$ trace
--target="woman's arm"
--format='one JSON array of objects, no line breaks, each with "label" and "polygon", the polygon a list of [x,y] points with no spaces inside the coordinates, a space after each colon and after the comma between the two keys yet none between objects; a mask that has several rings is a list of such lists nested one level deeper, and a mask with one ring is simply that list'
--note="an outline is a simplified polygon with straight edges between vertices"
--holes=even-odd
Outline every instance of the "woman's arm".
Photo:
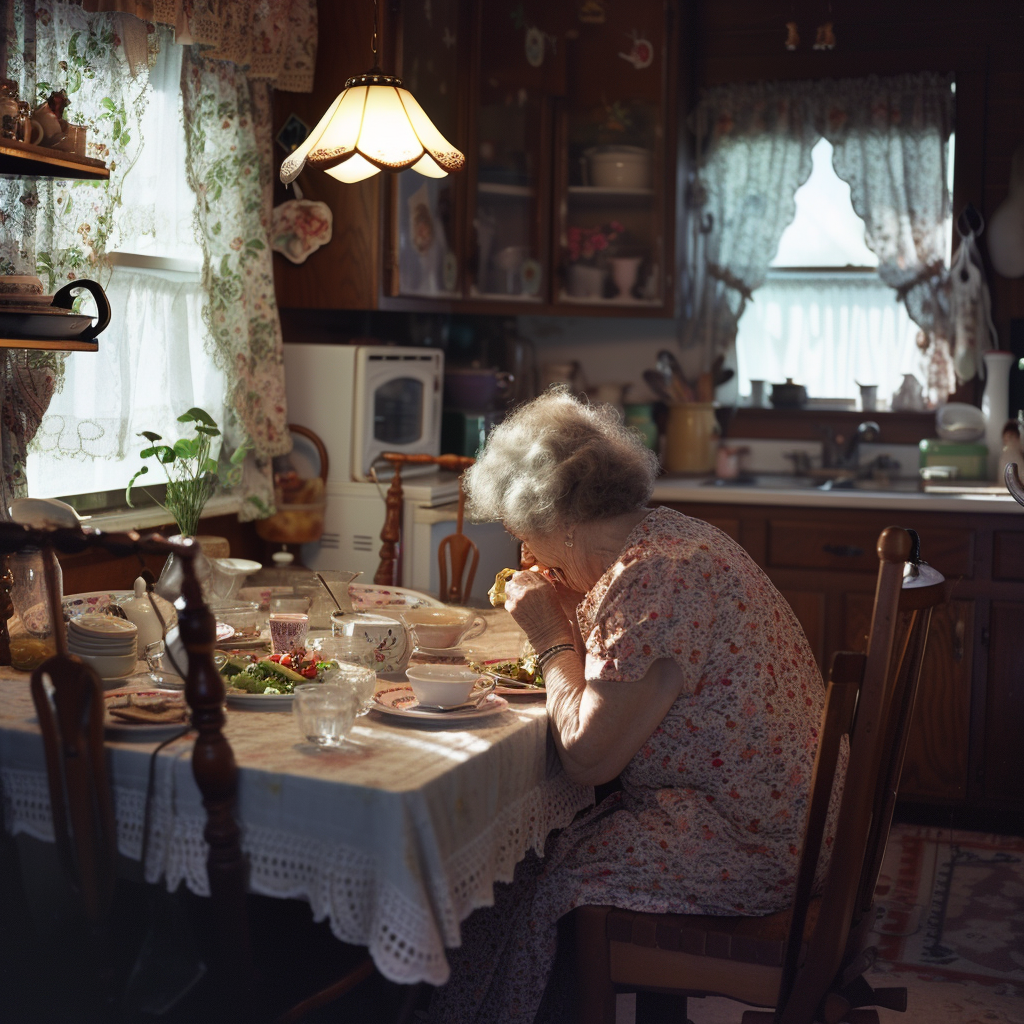
[{"label": "woman's arm", "polygon": [[564,768],[573,780],[588,786],[610,781],[624,768],[663,719],[685,684],[681,669],[670,659],[657,659],[642,679],[631,683],[586,680],[584,673],[585,654],[581,634],[574,617],[571,623],[554,584],[533,572],[520,572],[508,582],[506,607],[524,630],[538,654],[561,643],[574,646],[553,656],[543,665],[549,722]]},{"label": "woman's arm", "polygon": [[616,777],[627,765],[662,721],[683,688],[684,678],[679,666],[670,659],[659,659],[652,663],[646,675],[636,682],[588,681],[584,678],[583,663],[575,652],[567,650],[551,657],[544,668],[548,715],[552,733],[564,768],[575,782],[585,785],[599,785]]}]

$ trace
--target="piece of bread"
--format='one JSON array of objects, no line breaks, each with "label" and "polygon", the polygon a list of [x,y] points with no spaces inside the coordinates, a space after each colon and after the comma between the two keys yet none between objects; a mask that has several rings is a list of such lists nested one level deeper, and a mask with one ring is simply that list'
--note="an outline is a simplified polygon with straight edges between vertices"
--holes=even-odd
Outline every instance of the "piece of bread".
[{"label": "piece of bread", "polygon": [[495,607],[503,607],[506,600],[506,596],[505,587],[508,580],[511,579],[517,570],[509,568],[504,568],[497,573],[494,584],[488,591],[488,597],[491,605]]}]

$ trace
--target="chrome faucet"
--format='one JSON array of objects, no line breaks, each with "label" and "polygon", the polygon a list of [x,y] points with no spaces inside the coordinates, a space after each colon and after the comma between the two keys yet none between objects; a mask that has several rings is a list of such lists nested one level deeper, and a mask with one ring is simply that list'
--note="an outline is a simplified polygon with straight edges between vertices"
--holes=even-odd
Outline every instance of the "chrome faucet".
[{"label": "chrome faucet", "polygon": [[866,421],[859,424],[856,431],[847,436],[828,427],[821,428],[824,438],[822,453],[822,467],[828,469],[859,470],[859,444],[875,442],[880,434],[880,427],[876,421]]}]

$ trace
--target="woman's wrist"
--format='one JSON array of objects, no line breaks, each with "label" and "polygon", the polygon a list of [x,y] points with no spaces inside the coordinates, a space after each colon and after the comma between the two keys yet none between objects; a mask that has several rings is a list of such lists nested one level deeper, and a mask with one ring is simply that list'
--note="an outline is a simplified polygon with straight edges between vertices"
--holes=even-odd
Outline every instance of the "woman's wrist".
[{"label": "woman's wrist", "polygon": [[542,671],[551,660],[567,652],[576,653],[575,645],[571,642],[564,642],[551,645],[538,653],[537,662]]}]

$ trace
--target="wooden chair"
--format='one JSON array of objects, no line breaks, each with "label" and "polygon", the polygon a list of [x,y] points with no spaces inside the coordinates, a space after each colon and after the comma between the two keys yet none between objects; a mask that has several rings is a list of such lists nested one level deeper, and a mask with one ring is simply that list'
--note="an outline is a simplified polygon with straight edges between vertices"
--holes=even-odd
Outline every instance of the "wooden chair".
[{"label": "wooden chair", "polygon": [[[398,562],[398,545],[401,534],[403,501],[402,466],[408,464],[434,464],[445,470],[461,473],[476,461],[470,457],[448,454],[438,455],[387,453],[381,455],[392,467],[393,475],[386,497],[386,517],[381,533],[380,563],[374,577],[374,583],[386,586],[399,585]],[[463,534],[464,495],[460,478],[456,532],[442,540],[438,550],[440,598],[445,603],[463,604],[469,598],[479,559],[479,552],[475,544]]]},{"label": "wooden chair", "polygon": [[1004,477],[1007,488],[1016,501],[1024,506],[1024,483],[1021,478],[1018,467],[1014,462],[1006,466]]},{"label": "wooden chair", "polygon": [[[588,1024],[614,1024],[616,991],[637,992],[637,1022],[686,1021],[686,998],[717,995],[774,1010],[743,1012],[742,1024],[878,1023],[877,1011],[854,1008],[880,1005],[904,1010],[905,989],[872,989],[860,975],[873,963],[873,953],[863,941],[872,922],[871,902],[892,815],[932,609],[948,598],[946,583],[931,569],[904,581],[904,570],[916,549],[916,535],[896,527],[882,532],[877,545],[880,564],[867,654],[838,653],[832,665],[794,900],[790,910],[758,918],[638,913],[605,906],[584,906],[575,911],[579,1020]],[[850,756],[828,875],[821,896],[811,895],[842,735],[850,737]]]}]

